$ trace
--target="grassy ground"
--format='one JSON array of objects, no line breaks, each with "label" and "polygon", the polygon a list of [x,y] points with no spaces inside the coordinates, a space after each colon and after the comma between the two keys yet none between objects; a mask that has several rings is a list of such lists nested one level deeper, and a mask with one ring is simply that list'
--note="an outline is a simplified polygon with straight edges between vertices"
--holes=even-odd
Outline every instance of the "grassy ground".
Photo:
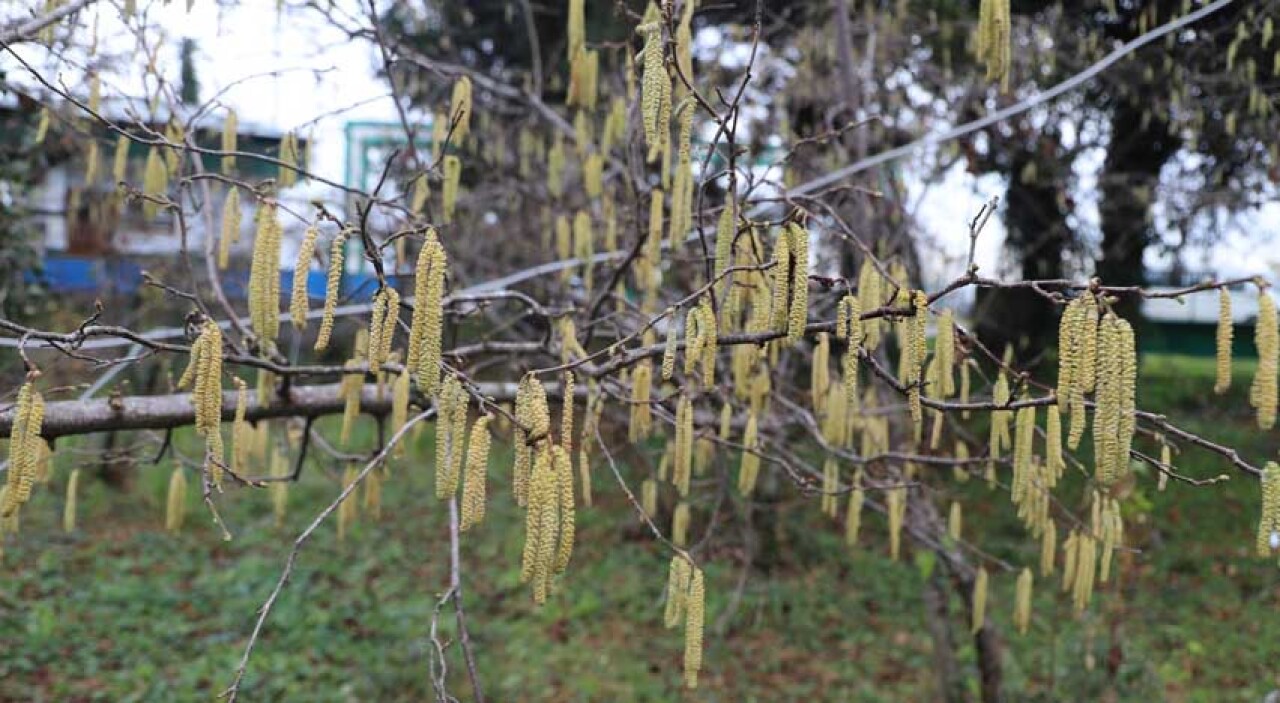
[{"label": "grassy ground", "polygon": [[[482,678],[493,701],[932,701],[932,658],[919,595],[929,559],[909,551],[897,565],[886,559],[881,519],[868,516],[863,550],[845,550],[837,526],[818,514],[817,506],[781,490],[779,520],[758,526],[771,550],[767,568],[755,569],[735,605],[734,593],[741,571],[736,521],[721,528],[728,538],[707,565],[709,634],[703,685],[695,694],[680,689],[681,635],[660,626],[666,558],[638,524],[607,469],[596,471],[597,506],[580,512],[579,546],[568,574],[547,606],[536,610],[517,578],[523,519],[509,499],[507,456],[493,457],[489,521],[463,537],[468,612]],[[223,543],[193,495],[186,530],[166,535],[161,526],[168,467],[139,467],[134,491],[123,495],[91,480],[83,483],[79,532],[60,533],[61,492],[73,451],[60,447],[65,462],[24,511],[23,532],[4,557],[0,591],[0,701],[208,701],[229,683],[258,607],[279,575],[293,535],[337,492],[340,468],[316,461],[291,493],[288,518],[277,528],[265,493],[231,489],[221,502],[236,539]],[[1257,484],[1240,478],[1202,489],[1174,483],[1162,494],[1144,473],[1126,505],[1129,552],[1121,556],[1118,581],[1103,587],[1085,617],[1075,618],[1057,588],[1037,583],[1035,624],[1027,637],[1008,636],[1005,664],[1011,701],[1255,701],[1280,684],[1280,573],[1274,561],[1249,557],[1258,499]],[[394,469],[386,485],[382,520],[362,517],[341,545],[331,524],[306,548],[254,655],[242,701],[415,701],[427,699],[427,630],[436,598],[447,582],[446,512],[431,495],[430,463],[425,445]],[[1236,446],[1254,463],[1276,454],[1277,440],[1254,430],[1245,398],[1250,370],[1243,368],[1226,400],[1211,395],[1212,367],[1203,361],[1160,357],[1143,365],[1140,402],[1199,432]],[[1012,516],[1005,496],[972,482],[956,489],[965,502],[967,536],[1012,564],[1034,563],[1036,549]],[[1186,451],[1176,461],[1187,474],[1202,478],[1230,471],[1222,461],[1202,451]],[[1008,632],[1013,575],[994,575],[991,615]],[[464,701],[471,698],[456,650],[451,650],[449,684]],[[705,527],[711,500],[695,507],[694,535]],[[1060,489],[1064,501],[1079,503],[1080,480]],[[960,655],[972,674],[972,650],[965,645]],[[444,617],[443,636],[453,636],[453,619]]]}]

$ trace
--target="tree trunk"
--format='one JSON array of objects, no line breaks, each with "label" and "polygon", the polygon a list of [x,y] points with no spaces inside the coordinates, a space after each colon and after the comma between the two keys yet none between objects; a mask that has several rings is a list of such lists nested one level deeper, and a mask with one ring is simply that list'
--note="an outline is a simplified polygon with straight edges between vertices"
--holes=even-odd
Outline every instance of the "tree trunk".
[{"label": "tree trunk", "polygon": [[[1103,238],[1101,256],[1097,263],[1097,276],[1107,285],[1143,285],[1146,281],[1143,259],[1146,247],[1157,239],[1151,220],[1151,210],[1161,169],[1180,146],[1177,138],[1169,135],[1167,122],[1151,117],[1144,126],[1141,106],[1121,104],[1113,110],[1108,151],[1100,178],[1100,215]],[[1138,319],[1138,299],[1133,296],[1124,296],[1117,307],[1120,313],[1132,322]]]},{"label": "tree trunk", "polygon": [[923,594],[926,621],[933,643],[933,660],[938,683],[938,693],[937,700],[947,703],[965,703],[966,699],[964,684],[956,657],[955,648],[949,616],[949,596],[939,571],[935,571],[926,582]]},{"label": "tree trunk", "polygon": [[[1028,148],[1014,152],[1005,168],[1008,179],[1003,217],[1007,233],[1006,246],[1017,259],[1022,280],[1061,278],[1065,276],[1065,255],[1074,236],[1068,223],[1070,204],[1066,195],[1070,177],[1070,162],[1063,158],[1057,137],[1046,132]],[[1054,303],[1042,296],[1029,294],[1026,289],[979,289],[976,306],[979,336],[988,347],[999,353],[1008,345],[1012,345],[1018,359],[1024,361],[1032,359],[1055,344],[1058,312]]]}]

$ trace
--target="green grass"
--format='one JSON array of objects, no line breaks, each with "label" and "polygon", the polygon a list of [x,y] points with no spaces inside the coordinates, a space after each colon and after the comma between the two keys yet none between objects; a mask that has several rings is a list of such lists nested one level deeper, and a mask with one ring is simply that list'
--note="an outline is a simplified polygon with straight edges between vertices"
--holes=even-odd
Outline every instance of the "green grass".
[{"label": "green grass", "polygon": [[[776,513],[753,511],[754,537],[763,546],[739,599],[735,594],[742,568],[741,502],[723,504],[707,566],[709,627],[703,684],[695,694],[681,690],[681,633],[660,626],[667,557],[638,522],[607,468],[595,470],[596,507],[580,511],[578,551],[550,603],[538,610],[518,578],[523,516],[509,501],[508,457],[494,455],[488,521],[463,536],[466,606],[482,679],[493,701],[913,701],[934,699],[932,649],[925,625],[920,589],[931,560],[908,549],[900,564],[886,559],[883,522],[868,512],[862,550],[844,549],[839,527],[777,480],[762,480],[762,497]],[[229,683],[260,604],[277,580],[293,537],[338,490],[341,467],[319,459],[309,462],[302,483],[292,488],[286,525],[275,527],[266,492],[230,487],[219,503],[236,539],[223,543],[194,494],[182,534],[161,532],[168,467],[140,465],[133,491],[120,494],[95,481],[83,481],[79,532],[61,533],[62,492],[70,462],[94,460],[88,442],[64,448],[53,480],[24,510],[22,535],[8,543],[0,583],[0,701],[208,701]],[[1150,474],[1141,474],[1126,505],[1127,545],[1116,581],[1101,588],[1086,616],[1076,619],[1055,584],[1038,582],[1033,632],[1021,638],[1009,629],[1014,574],[995,573],[990,611],[1006,635],[1005,667],[1010,700],[1256,701],[1279,684],[1280,574],[1275,562],[1249,556],[1259,490],[1213,454],[1191,449],[1176,457],[1180,470],[1199,479],[1228,472],[1232,480],[1199,489],[1175,482],[1158,494]],[[362,516],[341,545],[328,524],[305,549],[252,659],[242,701],[416,701],[429,699],[427,633],[436,599],[448,584],[446,510],[432,495],[429,431],[386,480],[382,520]],[[1246,399],[1250,372],[1243,364],[1227,398],[1212,396],[1212,363],[1162,356],[1143,365],[1140,403],[1261,463],[1280,449],[1274,433],[1257,432]],[[1036,552],[1001,494],[972,481],[954,491],[965,503],[966,536],[1011,564],[1035,563]],[[693,535],[703,534],[715,500],[714,479],[707,479],[695,504]],[[953,626],[970,680],[974,670],[959,598],[952,598]],[[449,689],[465,701],[470,694],[456,646],[449,649]],[[1059,489],[1061,500],[1078,507],[1084,483],[1076,476]],[[454,618],[441,617],[441,639],[454,641]],[[190,452],[193,438],[180,435],[178,444]]]}]

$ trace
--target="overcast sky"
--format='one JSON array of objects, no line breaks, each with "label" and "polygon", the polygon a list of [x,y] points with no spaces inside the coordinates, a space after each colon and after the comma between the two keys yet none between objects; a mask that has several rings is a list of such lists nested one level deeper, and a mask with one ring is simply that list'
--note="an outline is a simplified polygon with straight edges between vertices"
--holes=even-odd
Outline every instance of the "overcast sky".
[{"label": "overcast sky", "polygon": [[[395,121],[396,114],[384,82],[376,75],[377,53],[367,41],[350,41],[314,10],[291,8],[277,14],[275,0],[244,0],[232,6],[221,6],[212,0],[195,0],[189,13],[183,0],[169,3],[139,0],[138,5],[164,31],[165,43],[160,62],[163,72],[177,82],[179,40],[190,37],[198,43],[197,68],[203,100],[225,89],[220,101],[234,108],[243,123],[253,123],[284,131],[325,115],[314,124],[316,168],[321,175],[337,181],[344,180],[344,124],[355,121]],[[955,166],[942,181],[926,189],[908,172],[911,200],[924,231],[922,255],[932,277],[950,277],[959,273],[968,244],[965,224],[990,197],[1004,192],[999,177],[976,179]],[[1189,264],[1195,269],[1207,264],[1227,274],[1270,273],[1280,259],[1280,252],[1259,248],[1257,234],[1280,228],[1280,208],[1271,207],[1264,214],[1241,217],[1241,227],[1256,236],[1233,236],[1211,251],[1194,253]],[[121,23],[115,2],[99,2],[84,23],[97,22],[104,53],[138,55],[130,34]],[[986,273],[998,273],[1004,231],[994,219],[978,244],[978,262]],[[143,94],[139,70],[122,74],[117,69],[104,83],[104,96]],[[351,27],[364,22],[361,0],[334,0],[335,16]],[[1080,192],[1078,216],[1085,225],[1097,225],[1096,197]],[[1094,180],[1098,160],[1082,159],[1078,169],[1081,185],[1087,192]],[[49,61],[30,44],[22,49],[24,56]],[[65,68],[62,76],[75,89],[73,68]],[[85,58],[71,56],[67,60],[81,64]],[[1164,264],[1152,254],[1149,265]]]}]

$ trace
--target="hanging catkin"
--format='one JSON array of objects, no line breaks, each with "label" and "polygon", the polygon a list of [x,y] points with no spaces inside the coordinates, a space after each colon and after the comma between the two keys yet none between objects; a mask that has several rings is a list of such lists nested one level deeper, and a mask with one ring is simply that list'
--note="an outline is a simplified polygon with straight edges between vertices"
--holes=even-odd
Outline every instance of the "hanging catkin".
[{"label": "hanging catkin", "polygon": [[853,481],[853,488],[848,502],[845,526],[845,542],[848,547],[856,547],[861,524],[861,515],[865,499],[865,493],[862,486],[862,473],[860,468],[855,474]]},{"label": "hanging catkin", "polygon": [[978,567],[974,581],[971,608],[971,633],[976,634],[985,627],[985,615],[988,592],[988,574],[985,567]]},{"label": "hanging catkin", "polygon": [[1255,328],[1255,344],[1258,355],[1258,364],[1250,391],[1250,402],[1257,412],[1257,423],[1260,429],[1271,429],[1275,425],[1277,402],[1278,353],[1280,353],[1280,332],[1278,328],[1277,313],[1274,300],[1266,289],[1260,287],[1258,302],[1258,316]]},{"label": "hanging catkin", "polygon": [[[227,108],[221,136],[221,152],[237,152],[238,126],[237,115],[233,109]],[[221,170],[224,175],[230,175],[236,166],[236,157],[229,153],[225,153],[221,158]]]},{"label": "hanging catkin", "polygon": [[1129,451],[1134,430],[1134,421],[1136,378],[1136,352],[1132,328],[1128,322],[1109,312],[1100,325],[1097,379],[1097,402],[1094,424],[1096,479],[1104,485],[1109,485],[1127,475],[1129,464]]},{"label": "hanging catkin", "polygon": [[463,76],[454,83],[452,91],[450,107],[450,124],[452,128],[452,138],[456,143],[461,141],[469,134],[472,114],[472,84],[469,77]]},{"label": "hanging catkin", "polygon": [[961,538],[962,534],[962,511],[961,504],[957,501],[952,501],[950,505],[948,524],[948,534],[951,539],[958,542]]},{"label": "hanging catkin", "polygon": [[666,601],[664,612],[664,627],[673,628],[679,625],[683,620],[691,577],[691,563],[681,556],[674,556],[671,561],[669,566]]},{"label": "hanging catkin", "polygon": [[1261,516],[1258,527],[1256,541],[1256,551],[1261,556],[1268,556],[1280,548],[1280,465],[1274,462],[1268,462],[1263,470],[1261,480]]},{"label": "hanging catkin", "polygon": [[1048,576],[1053,573],[1056,556],[1057,538],[1056,524],[1051,520],[1047,521],[1041,534],[1040,555],[1040,570],[1041,576]]},{"label": "hanging catkin", "polygon": [[334,325],[337,304],[341,288],[341,283],[346,237],[346,231],[341,231],[335,236],[330,248],[329,261],[326,280],[326,291],[322,318],[315,345],[314,350],[318,352],[326,350],[329,343]]},{"label": "hanging catkin", "polygon": [[901,535],[905,517],[907,498],[907,490],[905,486],[899,485],[890,488],[885,491],[885,498],[890,546],[890,556],[892,560],[897,561],[900,553]]},{"label": "hanging catkin", "polygon": [[692,689],[697,687],[699,674],[702,664],[703,631],[705,612],[705,590],[703,573],[700,568],[693,566],[685,608],[685,632],[684,677],[686,687]]},{"label": "hanging catkin", "polygon": [[434,229],[429,229],[423,246],[419,253],[415,270],[415,292],[414,309],[411,321],[406,368],[414,373],[420,389],[429,396],[434,396],[439,385],[442,348],[444,311],[443,306],[447,266],[447,257]]},{"label": "hanging catkin", "polygon": [[790,280],[791,298],[787,324],[787,341],[793,344],[802,338],[806,329],[808,308],[808,274],[809,260],[808,249],[809,233],[797,223],[792,222],[787,224],[792,271]]},{"label": "hanging catkin", "polygon": [[436,440],[435,494],[438,499],[450,498],[456,494],[465,439],[465,423],[469,398],[459,379],[452,374],[445,378],[437,403]]},{"label": "hanging catkin", "polygon": [[175,467],[171,473],[167,495],[165,519],[165,530],[175,533],[181,529],[185,516],[187,487],[187,482],[181,467]]},{"label": "hanging catkin", "polygon": [[14,410],[9,450],[9,467],[3,501],[0,501],[0,517],[7,518],[14,517],[18,508],[28,500],[35,477],[39,455],[40,434],[44,415],[44,400],[29,380],[20,388]]},{"label": "hanging catkin", "polygon": [[652,365],[646,360],[637,364],[631,375],[632,391],[630,409],[629,438],[631,442],[638,442],[649,437],[652,433],[652,419],[650,403],[652,380]]},{"label": "hanging catkin", "polygon": [[367,358],[370,371],[377,374],[390,356],[392,343],[397,326],[400,300],[399,292],[393,287],[387,284],[376,293],[372,302],[369,334],[370,340]]},{"label": "hanging catkin", "polygon": [[283,525],[287,510],[289,487],[289,464],[287,456],[277,448],[273,453],[270,465],[271,477],[274,479],[269,489],[275,523],[278,527]]},{"label": "hanging catkin", "polygon": [[[736,202],[731,191],[726,194],[725,204],[718,221],[716,232],[714,265],[715,291],[717,298],[721,297],[726,288],[732,286],[732,276],[725,273],[731,264],[734,242],[737,232]],[[673,229],[673,243],[678,237],[683,236],[683,232],[677,235]],[[678,191],[672,194],[674,202],[680,195]],[[674,213],[675,205],[673,201],[673,225],[675,221]]]},{"label": "hanging catkin", "polygon": [[307,228],[299,248],[293,274],[290,309],[292,325],[298,330],[304,330],[306,326],[306,316],[309,311],[308,300],[308,274],[314,253],[315,242],[318,235],[318,228],[313,225]]},{"label": "hanging catkin", "polygon": [[1233,330],[1232,323],[1231,298],[1229,291],[1225,287],[1219,289],[1219,314],[1216,331],[1216,376],[1214,390],[1217,394],[1225,393],[1231,382],[1231,363]]},{"label": "hanging catkin", "polygon": [[295,132],[288,132],[283,137],[280,144],[279,158],[281,162],[278,172],[278,184],[281,189],[292,187],[297,181],[298,151],[297,138]]},{"label": "hanging catkin", "polygon": [[975,44],[977,58],[986,65],[986,80],[997,82],[1001,91],[1008,91],[1011,59],[1011,27],[1010,0],[981,0],[977,33]]},{"label": "hanging catkin", "polygon": [[687,502],[680,501],[673,512],[671,538],[672,543],[679,547],[683,547],[687,545],[687,536],[690,517],[690,509]]},{"label": "hanging catkin", "polygon": [[677,403],[676,420],[676,429],[672,481],[680,495],[684,497],[688,495],[693,459],[693,436],[694,432],[693,417],[694,413],[692,402],[689,396],[682,393]]},{"label": "hanging catkin", "polygon": [[146,220],[152,220],[158,212],[159,206],[155,200],[165,198],[168,187],[168,175],[164,161],[156,146],[149,150],[145,165],[143,183],[143,195],[148,196],[143,199],[143,213]]},{"label": "hanging catkin", "polygon": [[1015,629],[1021,634],[1025,635],[1029,628],[1032,600],[1033,576],[1030,568],[1023,568],[1016,582],[1015,607],[1013,622]]},{"label": "hanging catkin", "polygon": [[276,204],[264,201],[256,213],[256,229],[249,284],[249,303],[251,323],[254,331],[263,342],[269,344],[277,338],[279,326],[279,315],[280,255],[282,228],[278,220]]},{"label": "hanging catkin", "polygon": [[[653,162],[661,151],[668,133],[671,95],[671,81],[664,64],[664,48],[661,13],[657,5],[650,2],[637,30],[645,39],[643,51],[643,72],[641,88],[641,107],[646,143],[649,147],[648,161]],[[669,120],[662,119],[665,112]]]},{"label": "hanging catkin", "polygon": [[478,418],[472,427],[469,442],[462,497],[460,529],[464,531],[484,520],[486,505],[486,477],[491,438],[488,428],[491,416],[485,415]]},{"label": "hanging catkin", "polygon": [[742,443],[744,448],[742,452],[738,483],[739,492],[744,496],[750,496],[754,490],[757,481],[760,463],[760,457],[757,453],[759,445],[757,418],[755,412],[749,412],[743,435]]},{"label": "hanging catkin", "polygon": [[63,515],[63,526],[64,532],[70,533],[75,531],[77,518],[78,487],[80,472],[80,468],[75,468],[70,473],[67,484]]},{"label": "hanging catkin", "polygon": [[455,155],[445,155],[443,162],[442,209],[442,219],[445,224],[452,223],[459,191],[461,175],[461,160]]}]

